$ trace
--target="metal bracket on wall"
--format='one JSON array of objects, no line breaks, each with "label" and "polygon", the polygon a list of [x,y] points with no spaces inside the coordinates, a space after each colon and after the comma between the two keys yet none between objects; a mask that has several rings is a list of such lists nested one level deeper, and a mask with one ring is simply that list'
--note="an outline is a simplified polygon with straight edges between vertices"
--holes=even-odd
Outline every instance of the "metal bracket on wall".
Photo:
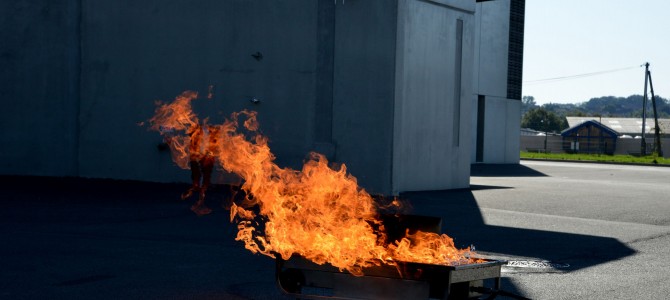
[{"label": "metal bracket on wall", "polygon": [[[338,0],[334,0],[334,4],[337,5]],[[345,1],[346,0],[342,0],[342,5],[344,5]]]}]

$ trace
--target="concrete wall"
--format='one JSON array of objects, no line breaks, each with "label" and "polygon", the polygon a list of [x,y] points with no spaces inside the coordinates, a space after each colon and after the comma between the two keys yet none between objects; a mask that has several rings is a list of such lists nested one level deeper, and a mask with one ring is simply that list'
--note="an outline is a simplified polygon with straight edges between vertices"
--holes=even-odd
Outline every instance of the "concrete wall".
[{"label": "concrete wall", "polygon": [[520,111],[521,101],[495,97],[486,97],[485,102],[485,125],[484,151],[483,162],[488,163],[502,164],[505,163],[519,163],[519,150]]},{"label": "concrete wall", "polygon": [[[183,90],[198,90],[203,96],[194,102],[194,108],[202,117],[210,116],[215,122],[232,112],[247,108],[258,111],[263,132],[270,137],[272,148],[281,164],[298,166],[312,145],[314,104],[316,89],[317,1],[208,1],[195,4],[189,1],[126,1],[84,1],[82,25],[82,78],[80,124],[80,176],[165,181],[181,181],[188,178],[185,172],[175,168],[166,153],[158,153],[156,145],[161,141],[157,134],[138,127],[135,122],[149,118],[153,112],[153,100],[160,99],[170,101]],[[209,84],[213,86],[214,98],[206,99]],[[255,105],[248,101],[254,97],[261,99],[260,104]],[[251,56],[256,53],[262,54],[262,60]]]},{"label": "concrete wall", "polygon": [[350,171],[369,192],[387,194],[391,192],[391,175],[393,132],[393,110],[395,67],[395,51],[397,7],[387,2],[377,1],[348,1],[343,5],[338,3],[336,10],[333,98],[333,118],[332,137],[336,150],[335,160],[345,163]]},{"label": "concrete wall", "polygon": [[413,0],[404,0],[399,2],[399,22],[394,137],[394,191],[433,190],[449,188],[461,188],[469,186],[469,163],[471,127],[469,118],[460,116],[468,116],[471,91],[474,17],[474,11],[466,12],[428,2]]},{"label": "concrete wall", "polygon": [[79,61],[79,7],[76,1],[64,0],[23,1],[0,1],[0,66],[0,95],[2,95],[2,106],[0,115],[0,174],[11,174],[57,176],[74,176],[78,175],[77,150],[78,141]]},{"label": "concrete wall", "polygon": [[[615,154],[620,154],[625,155],[633,153],[640,153],[641,149],[641,139],[624,139],[618,138],[616,147]],[[670,158],[670,138],[661,138],[661,148],[663,152],[663,157]],[[647,152],[653,151],[654,145],[654,138],[646,138],[647,146]]]},{"label": "concrete wall", "polygon": [[474,83],[475,94],[499,97],[507,97],[507,77],[509,37],[510,0],[496,0],[477,3],[475,19],[476,24],[475,37]]},{"label": "concrete wall", "polygon": [[[344,4],[326,0],[238,1],[206,1],[195,4],[188,1],[70,1],[22,1],[2,4],[2,54],[2,93],[12,100],[2,111],[4,129],[0,137],[7,146],[0,150],[0,173],[64,176],[75,176],[162,181],[188,181],[188,172],[175,167],[167,152],[158,152],[157,145],[163,141],[157,134],[136,125],[152,116],[155,100],[170,101],[184,90],[197,90],[204,96],[194,102],[196,112],[217,122],[232,112],[247,108],[258,111],[263,133],[269,136],[272,149],[281,166],[299,167],[308,152],[314,150],[325,153],[332,159],[348,164],[350,171],[372,192],[389,192],[391,188],[393,106],[397,6],[373,1],[352,2]],[[211,84],[214,94],[212,100],[204,97]],[[251,98],[261,99],[260,105],[251,104]],[[256,53],[262,54],[262,60],[251,56]]]},{"label": "concrete wall", "polygon": [[[408,190],[465,187],[468,183],[469,142],[471,131],[469,116],[473,79],[483,77],[472,73],[474,35],[474,1],[440,0],[430,1],[402,0],[398,2],[366,1],[297,0],[157,1],[36,0],[1,3],[0,88],[7,102],[0,114],[1,125],[0,174],[99,177],[167,182],[189,180],[188,172],[175,167],[167,152],[160,152],[156,146],[162,141],[158,134],[136,124],[152,117],[155,100],[170,101],[184,90],[198,90],[202,95],[193,105],[199,115],[217,123],[233,111],[257,109],[262,127],[281,166],[299,167],[309,150],[324,152],[333,160],[347,164],[351,173],[358,178],[362,186],[374,193],[388,193]],[[463,20],[460,94],[457,89],[456,26],[458,18]],[[212,86],[213,99],[204,97]],[[260,99],[260,104],[250,103],[251,98]],[[404,14],[399,20],[399,4]],[[402,95],[395,90],[400,83]]]},{"label": "concrete wall", "polygon": [[[317,56],[321,45],[317,31],[320,13],[335,5],[330,1],[210,1],[194,4],[188,1],[17,1],[0,4],[3,17],[1,31],[2,92],[9,101],[2,113],[3,130],[0,134],[4,146],[0,153],[0,173],[63,176],[75,176],[162,181],[188,181],[188,172],[175,168],[167,153],[156,150],[162,138],[136,124],[152,116],[155,100],[170,101],[183,90],[198,90],[204,95],[194,103],[195,111],[216,121],[231,112],[247,108],[259,111],[263,132],[271,138],[271,145],[282,165],[299,166],[306,153],[314,147],[316,93],[328,88],[323,86],[324,64]],[[211,84],[215,96],[210,100],[204,98]],[[249,102],[254,96],[262,101],[258,106]],[[257,61],[251,55],[258,52],[264,57]]]},{"label": "concrete wall", "polygon": [[[474,79],[474,94],[471,98],[473,108],[471,114],[471,124],[474,133],[470,142],[472,151],[471,162],[476,163],[477,139],[477,127],[483,125],[483,152],[482,163],[510,163],[514,164],[519,162],[519,148],[520,110],[521,104],[519,100],[507,98],[507,88],[509,52],[510,12],[511,0],[497,0],[478,3],[476,4],[475,25],[476,23],[475,35]],[[485,99],[483,122],[478,122],[478,101],[479,95],[483,95]]]},{"label": "concrete wall", "polygon": [[[520,136],[520,151],[544,151],[545,147],[545,136]],[[547,146],[546,148],[548,152],[556,153],[560,153],[564,152],[563,147],[563,140],[561,136],[550,135],[546,137],[546,141]]]}]

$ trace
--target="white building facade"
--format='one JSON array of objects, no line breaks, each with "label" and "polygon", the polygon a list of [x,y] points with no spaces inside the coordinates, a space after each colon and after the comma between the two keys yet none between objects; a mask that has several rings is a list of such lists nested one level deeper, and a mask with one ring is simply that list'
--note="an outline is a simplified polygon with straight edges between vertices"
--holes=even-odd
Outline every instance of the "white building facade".
[{"label": "white building facade", "polygon": [[472,107],[472,127],[474,131],[472,137],[472,150],[471,163],[515,164],[519,162],[519,133],[521,114],[521,96],[523,49],[523,35],[525,0],[495,0],[478,2],[476,10],[475,49]]}]

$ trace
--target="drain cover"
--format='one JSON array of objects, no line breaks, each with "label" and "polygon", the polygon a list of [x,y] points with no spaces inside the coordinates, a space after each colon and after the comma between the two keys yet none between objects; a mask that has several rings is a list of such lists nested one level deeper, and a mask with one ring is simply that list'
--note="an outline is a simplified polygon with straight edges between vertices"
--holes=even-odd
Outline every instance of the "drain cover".
[{"label": "drain cover", "polygon": [[521,260],[509,260],[505,266],[508,267],[521,268],[544,269],[562,269],[567,268],[571,265],[564,263],[556,263],[545,261]]}]

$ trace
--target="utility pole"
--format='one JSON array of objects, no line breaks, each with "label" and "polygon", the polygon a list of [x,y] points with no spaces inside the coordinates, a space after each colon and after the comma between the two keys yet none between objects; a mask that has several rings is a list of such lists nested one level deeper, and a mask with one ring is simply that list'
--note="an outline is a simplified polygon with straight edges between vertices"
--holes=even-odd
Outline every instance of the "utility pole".
[{"label": "utility pole", "polygon": [[647,85],[649,85],[651,94],[651,98],[653,109],[655,126],[654,131],[655,135],[654,142],[654,149],[657,154],[662,157],[663,153],[661,146],[660,135],[660,129],[658,119],[655,97],[651,75],[651,73],[649,70],[649,64],[648,62],[644,64],[645,68],[645,80],[643,100],[642,125],[641,153],[642,156],[646,155],[646,142],[645,138],[646,128],[646,119],[647,97]]},{"label": "utility pole", "polygon": [[647,61],[644,65],[646,69],[645,70],[645,79],[644,88],[643,101],[642,122],[642,126],[641,131],[642,129],[641,138],[641,154],[642,156],[646,156],[646,142],[645,138],[646,126],[646,115],[647,99],[647,95],[648,73],[649,64]]},{"label": "utility pole", "polygon": [[656,152],[658,156],[663,157],[663,152],[661,147],[660,132],[659,124],[658,119],[657,109],[654,92],[652,80],[651,73],[648,69],[648,62],[647,65],[647,75],[649,82],[653,110],[654,114],[655,124],[655,152]]}]

